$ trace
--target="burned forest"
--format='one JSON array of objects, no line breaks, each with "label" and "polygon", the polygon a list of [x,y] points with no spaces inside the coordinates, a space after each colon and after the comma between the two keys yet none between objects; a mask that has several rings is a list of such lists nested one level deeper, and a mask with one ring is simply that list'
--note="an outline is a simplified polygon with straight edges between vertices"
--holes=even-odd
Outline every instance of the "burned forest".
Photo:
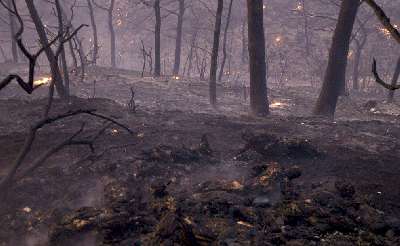
[{"label": "burned forest", "polygon": [[400,246],[400,0],[0,0],[0,246],[259,246]]}]

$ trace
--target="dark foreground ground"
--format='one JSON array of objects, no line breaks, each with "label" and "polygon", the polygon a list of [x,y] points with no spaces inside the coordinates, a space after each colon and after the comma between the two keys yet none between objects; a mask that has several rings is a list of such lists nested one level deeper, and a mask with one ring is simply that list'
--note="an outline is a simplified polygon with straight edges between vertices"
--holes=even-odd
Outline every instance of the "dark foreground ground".
[{"label": "dark foreground ground", "polygon": [[[93,93],[91,83],[82,84],[76,92],[82,99],[75,98],[69,106],[56,101],[52,113],[54,115],[81,108],[94,109],[128,126],[135,132],[131,134],[112,124],[95,143],[94,153],[84,146],[69,147],[59,152],[35,171],[17,182],[10,192],[7,202],[1,200],[0,221],[0,245],[255,245],[400,245],[400,132],[399,119],[396,115],[397,105],[364,106],[369,97],[361,95],[342,100],[339,106],[338,121],[331,121],[308,117],[309,107],[315,98],[315,90],[305,87],[273,89],[271,94],[273,115],[265,119],[248,117],[245,112],[247,106],[240,92],[221,88],[223,94],[218,112],[207,107],[206,84],[198,82],[136,80],[130,75],[113,74],[97,80],[96,99],[85,99]],[[37,93],[36,99],[27,101],[14,87],[0,93],[0,175],[4,175],[24,142],[27,127],[39,119],[47,100],[39,98],[46,90]],[[104,121],[88,116],[79,116],[52,125],[40,131],[28,159],[24,163],[24,169],[37,157],[78,130],[83,122],[87,122],[81,138],[85,139],[104,127]],[[135,87],[138,109],[135,114],[129,113],[124,103],[129,101],[129,86]],[[110,87],[111,82],[120,85]]]}]

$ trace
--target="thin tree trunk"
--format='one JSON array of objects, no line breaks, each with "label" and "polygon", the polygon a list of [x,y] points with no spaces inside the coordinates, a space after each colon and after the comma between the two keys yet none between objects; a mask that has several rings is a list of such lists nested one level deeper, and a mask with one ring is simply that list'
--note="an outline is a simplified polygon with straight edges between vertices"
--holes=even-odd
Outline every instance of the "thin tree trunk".
[{"label": "thin tree trunk", "polygon": [[75,68],[75,74],[77,74],[78,64],[76,55],[74,51],[72,42],[74,41],[70,40],[69,39],[68,44],[69,48],[71,57],[72,57],[73,65],[74,70]]},{"label": "thin tree trunk", "polygon": [[78,52],[79,57],[80,61],[81,69],[81,82],[83,81],[85,77],[86,63],[85,56],[82,49],[82,41],[77,38],[78,39],[74,39],[76,47],[76,49]]},{"label": "thin tree trunk", "polygon": [[0,44],[0,53],[2,56],[4,60],[5,63],[7,60],[7,56],[6,56],[3,48]]},{"label": "thin tree trunk", "polygon": [[227,51],[227,36],[229,28],[231,16],[232,10],[233,0],[230,0],[229,8],[228,9],[228,13],[226,19],[226,23],[224,31],[223,44],[223,55],[220,69],[219,74],[218,81],[222,82],[221,81],[224,73],[224,68],[226,63]]},{"label": "thin tree trunk", "polygon": [[59,36],[60,34],[59,42],[62,48],[61,49],[60,58],[63,74],[63,79],[65,88],[65,92],[67,99],[68,100],[69,100],[70,92],[70,85],[68,69],[66,58],[65,50],[64,39],[62,34],[64,33],[64,25],[62,13],[62,8],[59,0],[55,0],[56,10],[57,10],[58,26],[59,30],[58,31]]},{"label": "thin tree trunk", "polygon": [[218,5],[217,9],[216,16],[214,31],[214,37],[213,46],[210,65],[210,75],[209,84],[210,104],[214,107],[216,107],[217,100],[216,95],[216,85],[217,73],[218,59],[219,47],[220,39],[221,27],[221,23],[223,7],[223,0],[218,0]]},{"label": "thin tree trunk", "polygon": [[95,65],[97,64],[98,52],[98,40],[97,27],[95,19],[94,11],[93,6],[91,2],[93,0],[87,0],[87,4],[88,6],[91,23],[93,35],[93,52],[92,61],[93,65]]},{"label": "thin tree trunk", "polygon": [[160,77],[161,75],[161,15],[160,4],[160,0],[155,0],[154,3],[154,8],[156,20],[155,25],[155,57],[154,72],[154,76],[156,77]]},{"label": "thin tree trunk", "polygon": [[333,117],[339,96],[345,84],[345,76],[351,35],[357,12],[359,5],[359,0],[345,0],[347,1],[342,1],[337,25],[336,26],[329,54],[328,66],[325,73],[324,82],[317,102],[313,114]]},{"label": "thin tree trunk", "polygon": [[247,20],[248,19],[244,18],[242,24],[241,33],[242,31],[242,44],[241,61],[243,66],[246,63],[247,59],[246,60],[248,53],[247,41],[246,32],[246,24]]},{"label": "thin tree trunk", "polygon": [[354,90],[358,91],[360,87],[359,84],[359,70],[362,52],[363,49],[366,42],[366,37],[364,37],[361,41],[361,42],[356,39],[354,40],[356,44],[356,50],[354,58],[353,77],[353,90]]},{"label": "thin tree trunk", "polygon": [[310,46],[309,29],[309,23],[305,0],[303,0],[301,1],[302,5],[302,10],[301,10],[303,15],[304,21],[304,29],[305,41],[305,45],[306,57],[309,57],[310,53]]},{"label": "thin tree trunk", "polygon": [[66,95],[61,74],[59,69],[58,62],[53,51],[49,45],[48,46],[49,42],[42,22],[33,1],[31,0],[25,0],[27,7],[39,37],[41,45],[45,47],[45,53],[47,57],[51,71],[52,77],[54,81],[58,95],[63,99],[66,99]]},{"label": "thin tree trunk", "polygon": [[173,73],[175,76],[179,74],[181,59],[182,39],[182,34],[183,24],[185,9],[185,1],[183,0],[179,0],[179,9],[177,27],[176,31],[175,54],[174,64]]},{"label": "thin tree trunk", "polygon": [[250,91],[250,100],[251,114],[259,116],[266,116],[269,112],[269,107],[267,93],[266,69],[265,40],[263,22],[263,0],[247,0],[248,22],[248,47],[249,51]]},{"label": "thin tree trunk", "polygon": [[[16,24],[15,19],[13,15],[10,11],[8,11],[9,15],[9,19],[11,42],[12,49],[11,50],[12,52],[13,62],[16,63],[18,62],[18,47],[15,39],[14,36],[16,32]],[[12,5],[11,0],[8,0],[8,6],[11,10],[12,9]]]},{"label": "thin tree trunk", "polygon": [[111,55],[111,62],[112,68],[116,68],[116,41],[115,32],[113,24],[113,12],[114,8],[115,0],[111,0],[109,9],[108,10],[108,26],[110,34]]},{"label": "thin tree trunk", "polygon": [[[400,75],[400,56],[397,61],[397,63],[394,74],[392,78],[391,86],[396,86]],[[388,99],[386,100],[390,103],[393,102],[394,94],[395,91],[394,90],[390,90],[388,94]]]},{"label": "thin tree trunk", "polygon": [[187,76],[190,77],[191,75],[191,73],[193,65],[193,57],[194,47],[196,42],[197,34],[197,29],[196,29],[193,34],[192,37],[188,60],[189,63],[187,71]]}]

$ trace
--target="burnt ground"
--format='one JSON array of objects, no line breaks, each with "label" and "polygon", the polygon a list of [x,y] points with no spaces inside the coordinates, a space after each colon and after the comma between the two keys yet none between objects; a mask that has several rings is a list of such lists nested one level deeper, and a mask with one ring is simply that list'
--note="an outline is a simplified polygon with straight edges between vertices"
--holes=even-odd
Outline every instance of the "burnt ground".
[{"label": "burnt ground", "polygon": [[[74,98],[69,106],[56,100],[51,113],[55,115],[79,108],[94,109],[128,126],[135,132],[131,134],[117,126],[111,125],[96,142],[94,154],[86,146],[71,146],[55,154],[38,169],[16,183],[9,193],[7,201],[1,202],[0,245],[400,245],[400,148],[399,105],[389,105],[377,100],[377,105],[367,101],[384,96],[362,93],[341,100],[335,121],[309,117],[310,107],[315,100],[318,90],[305,86],[271,87],[272,115],[266,118],[255,118],[247,115],[247,103],[240,88],[219,87],[220,106],[217,111],[207,105],[207,82],[183,79],[178,81],[165,79],[139,78],[131,72],[103,70],[90,71],[85,82],[75,84],[74,93],[80,98]],[[40,119],[45,103],[46,86],[30,97],[20,92],[17,87],[11,86],[0,93],[0,175],[4,175],[23,144],[28,126]],[[82,122],[86,122],[83,139],[94,134],[105,125],[104,121],[88,116],[79,116],[56,123],[40,130],[31,152],[24,164],[24,169],[37,157],[78,130]],[[130,86],[136,91],[137,113],[130,113],[126,105],[130,97]],[[93,99],[93,83],[96,79],[96,93]]]}]

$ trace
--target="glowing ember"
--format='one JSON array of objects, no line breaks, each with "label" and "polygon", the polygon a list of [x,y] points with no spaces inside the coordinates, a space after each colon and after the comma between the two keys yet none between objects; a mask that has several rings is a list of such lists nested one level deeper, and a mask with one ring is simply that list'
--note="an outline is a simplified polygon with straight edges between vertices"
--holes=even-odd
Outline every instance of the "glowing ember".
[{"label": "glowing ember", "polygon": [[180,80],[180,77],[178,76],[173,76],[172,78],[175,80]]},{"label": "glowing ember", "polygon": [[270,108],[275,109],[280,108],[284,108],[289,106],[289,104],[284,102],[278,101],[274,101],[270,104]]},{"label": "glowing ember", "polygon": [[348,54],[348,58],[351,58],[353,55],[353,51],[351,49]]},{"label": "glowing ember", "polygon": [[190,226],[192,223],[192,222],[189,217],[185,217],[184,219],[185,223],[189,224]]},{"label": "glowing ember", "polygon": [[111,135],[116,135],[120,132],[116,129],[112,129],[111,131]]},{"label": "glowing ember", "polygon": [[243,187],[243,185],[239,182],[235,180],[235,182],[234,180],[231,184],[231,189],[236,190],[242,189]]},{"label": "glowing ember", "polygon": [[391,35],[389,30],[385,28],[379,28],[379,30],[382,34],[388,38],[391,36],[389,35]]},{"label": "glowing ember", "polygon": [[264,175],[259,177],[258,181],[261,185],[266,186],[268,186],[273,179],[280,171],[280,168],[278,163],[274,162],[269,165],[268,166],[267,170],[266,170]]},{"label": "glowing ember", "polygon": [[88,223],[89,225],[89,221],[77,219],[75,219],[74,221],[73,219],[73,224],[77,229],[81,229],[87,225]]},{"label": "glowing ember", "polygon": [[34,81],[34,85],[38,86],[39,85],[44,85],[50,83],[50,82],[52,78],[50,77],[43,77]]},{"label": "glowing ember", "polygon": [[301,11],[303,10],[303,7],[301,3],[298,3],[297,8],[296,6],[296,10]]},{"label": "glowing ember", "polygon": [[29,213],[33,210],[29,207],[25,207],[21,210],[27,213]]},{"label": "glowing ember", "polygon": [[240,225],[245,226],[250,228],[254,227],[254,226],[246,222],[242,221],[237,221],[237,224]]}]

